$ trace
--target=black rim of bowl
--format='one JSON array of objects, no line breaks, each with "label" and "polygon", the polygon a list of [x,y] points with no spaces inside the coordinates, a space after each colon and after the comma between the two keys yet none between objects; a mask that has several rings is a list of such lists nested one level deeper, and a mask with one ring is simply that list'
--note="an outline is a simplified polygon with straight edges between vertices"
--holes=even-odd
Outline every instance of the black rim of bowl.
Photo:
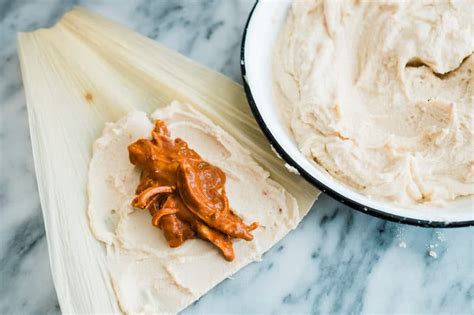
[{"label": "black rim of bowl", "polygon": [[241,49],[241,71],[245,93],[252,112],[261,129],[271,144],[282,158],[290,165],[297,169],[300,174],[303,178],[323,192],[327,194],[334,199],[356,210],[379,218],[398,223],[402,223],[412,225],[423,227],[435,227],[439,228],[456,227],[464,227],[474,225],[474,221],[460,221],[450,222],[422,220],[398,216],[384,211],[361,204],[351,199],[328,187],[310,174],[290,157],[271,132],[262,117],[254,99],[249,85],[246,78],[245,49],[246,37],[248,28],[254,12],[260,0],[257,0],[254,5],[250,13],[245,26],[242,38]]}]

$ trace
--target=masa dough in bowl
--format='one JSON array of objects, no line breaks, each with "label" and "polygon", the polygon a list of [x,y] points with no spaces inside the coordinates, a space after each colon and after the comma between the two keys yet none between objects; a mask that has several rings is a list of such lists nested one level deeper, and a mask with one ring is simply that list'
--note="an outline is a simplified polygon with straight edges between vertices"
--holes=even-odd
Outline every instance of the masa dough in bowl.
[{"label": "masa dough in bowl", "polygon": [[111,281],[121,309],[127,313],[175,313],[192,303],[211,288],[249,263],[260,259],[261,255],[296,226],[308,210],[300,210],[294,197],[281,186],[269,178],[269,173],[256,163],[248,152],[235,139],[204,116],[188,106],[175,102],[164,108],[156,110],[150,118],[165,121],[173,137],[182,138],[206,160],[226,172],[226,190],[232,210],[246,222],[259,222],[260,226],[252,232],[255,238],[251,241],[234,241],[235,260],[231,262],[225,260],[216,248],[209,243],[199,239],[188,240],[178,248],[170,248],[161,230],[152,226],[149,211],[130,207],[141,173],[130,163],[127,146],[141,138],[149,138],[154,125],[144,112],[133,112],[117,122],[108,124],[100,138],[94,143],[88,183],[89,203],[88,215],[94,237],[106,244],[105,264],[110,272]]},{"label": "masa dough in bowl", "polygon": [[408,206],[422,205],[435,206],[462,196],[469,196],[474,193],[473,94],[474,1],[322,1],[304,0],[293,2],[286,23],[276,45],[274,55],[274,72],[275,90],[282,117],[291,131],[301,151],[317,165],[342,182],[369,197]]}]

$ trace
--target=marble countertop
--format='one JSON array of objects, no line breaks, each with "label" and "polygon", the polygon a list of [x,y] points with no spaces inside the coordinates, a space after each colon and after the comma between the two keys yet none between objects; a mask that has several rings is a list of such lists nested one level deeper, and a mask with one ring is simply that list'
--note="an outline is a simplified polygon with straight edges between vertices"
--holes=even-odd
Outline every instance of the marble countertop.
[{"label": "marble countertop", "polygon": [[[183,313],[395,313],[474,313],[474,228],[444,229],[427,229],[391,223],[354,211],[323,195],[297,229],[266,254],[262,262],[252,264],[219,285]],[[60,312],[49,268],[48,253],[35,177],[28,126],[26,107],[15,43],[15,33],[52,25],[62,14],[76,4],[88,7],[162,43],[240,82],[239,49],[242,31],[253,0],[202,1],[192,0],[179,1],[139,0],[98,1],[52,0],[8,1],[0,1],[0,314],[39,314]]]}]

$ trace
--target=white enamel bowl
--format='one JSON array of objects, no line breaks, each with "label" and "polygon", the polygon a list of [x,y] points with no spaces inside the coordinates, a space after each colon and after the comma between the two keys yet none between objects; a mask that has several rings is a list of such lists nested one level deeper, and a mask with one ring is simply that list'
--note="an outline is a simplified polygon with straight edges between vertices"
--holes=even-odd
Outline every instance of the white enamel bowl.
[{"label": "white enamel bowl", "polygon": [[273,45],[280,30],[285,21],[291,0],[259,0],[251,12],[243,35],[241,55],[241,67],[245,90],[252,111],[258,123],[272,145],[286,162],[297,169],[304,178],[324,192],[355,209],[378,217],[393,221],[429,227],[456,227],[474,225],[474,215],[473,198],[461,198],[452,202],[441,208],[423,209],[411,209],[373,200],[360,194],[336,180],[328,174],[321,171],[300,152],[291,135],[285,131],[279,117],[272,90],[272,53]]}]

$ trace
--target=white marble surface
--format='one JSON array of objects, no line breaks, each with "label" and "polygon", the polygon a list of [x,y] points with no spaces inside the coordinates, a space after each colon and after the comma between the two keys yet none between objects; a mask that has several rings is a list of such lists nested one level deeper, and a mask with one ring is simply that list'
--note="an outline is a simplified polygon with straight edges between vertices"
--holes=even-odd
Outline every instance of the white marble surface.
[{"label": "white marble surface", "polygon": [[[263,262],[246,267],[232,279],[225,281],[183,313],[395,313],[474,313],[474,228],[467,228],[443,230],[412,227],[387,222],[353,211],[323,195],[313,209],[296,230],[265,255]],[[253,1],[249,0],[195,1],[142,1],[68,1],[50,0],[24,1],[2,0],[0,4],[0,309],[1,314],[33,314],[56,313],[60,311],[49,270],[48,253],[36,185],[30,144],[26,110],[15,44],[15,33],[50,25],[76,3],[89,7],[173,48],[240,82],[239,49],[242,30]]]}]

